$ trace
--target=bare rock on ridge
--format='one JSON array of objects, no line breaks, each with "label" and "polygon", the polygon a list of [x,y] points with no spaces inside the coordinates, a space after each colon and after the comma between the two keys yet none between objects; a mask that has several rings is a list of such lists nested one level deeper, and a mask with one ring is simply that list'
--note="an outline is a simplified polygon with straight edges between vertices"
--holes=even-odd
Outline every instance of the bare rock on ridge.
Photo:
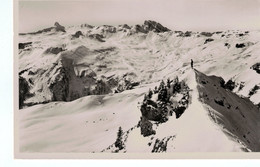
[{"label": "bare rock on ridge", "polygon": [[147,20],[145,21],[143,26],[145,31],[153,31],[157,32],[157,33],[170,31],[170,29],[167,29],[169,28],[163,26],[159,23],[151,20]]},{"label": "bare rock on ridge", "polygon": [[55,30],[58,31],[66,32],[65,29],[65,27],[60,25],[58,22],[55,22],[54,27],[55,25]]}]

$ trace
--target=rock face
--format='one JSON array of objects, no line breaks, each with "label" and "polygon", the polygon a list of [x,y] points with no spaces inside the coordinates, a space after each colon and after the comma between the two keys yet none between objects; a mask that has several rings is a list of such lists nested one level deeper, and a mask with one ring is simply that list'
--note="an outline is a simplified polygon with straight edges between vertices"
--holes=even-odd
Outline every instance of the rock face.
[{"label": "rock face", "polygon": [[[199,96],[200,101],[202,101],[207,105],[208,105],[207,109],[209,112],[209,114],[216,123],[219,124],[227,130],[227,132],[232,132],[232,134],[249,148],[250,150],[255,151],[260,149],[259,140],[259,118],[260,120],[259,110],[256,105],[253,104],[248,98],[244,97],[242,98],[230,91],[226,91],[224,88],[217,84],[219,80],[218,80],[216,76],[208,76],[196,70],[196,79],[199,84],[197,87],[198,88]],[[201,84],[203,79],[207,84]]]},{"label": "rock face", "polygon": [[154,125],[145,117],[141,117],[141,119],[139,123],[139,124],[141,131],[141,135],[145,136],[144,137],[156,134],[155,130],[153,130],[152,126]]},{"label": "rock face", "polygon": [[65,68],[61,68],[58,72],[59,73],[55,79],[49,86],[50,89],[53,94],[53,101],[65,101],[70,100],[66,97],[68,97],[69,91],[69,78],[66,74],[66,70]]},{"label": "rock face", "polygon": [[143,26],[145,31],[153,31],[157,32],[157,33],[170,31],[170,29],[168,29],[168,28],[161,25],[161,24],[154,21],[148,20],[145,21]]},{"label": "rock face", "polygon": [[[84,46],[80,46],[72,50],[66,51],[61,47],[50,47],[43,53],[52,55],[43,55],[52,58],[56,61],[43,68],[31,67],[20,71],[19,75],[25,76],[31,88],[33,95],[26,99],[21,92],[21,98],[25,100],[25,104],[33,104],[31,105],[53,101],[71,101],[87,95],[102,95],[110,93],[121,92],[125,90],[133,89],[135,86],[139,85],[139,82],[135,82],[136,75],[132,73],[127,73],[123,75],[114,75],[110,76],[96,75],[100,71],[109,69],[106,64],[100,63],[104,59],[101,57],[107,54],[116,52],[117,48],[103,48],[90,50]],[[93,62],[98,64],[93,66]]]},{"label": "rock face", "polygon": [[253,95],[260,89],[260,85],[255,85],[250,91],[249,93],[249,97]]},{"label": "rock face", "polygon": [[120,28],[125,29],[130,29],[132,28],[128,25],[126,24],[122,24],[124,25],[119,25]]},{"label": "rock face", "polygon": [[86,72],[81,71],[83,72],[80,74],[76,74],[75,71],[75,59],[74,59],[70,57],[76,56],[73,54],[77,54],[79,56],[84,56],[85,52],[87,48],[83,48],[81,47],[77,49],[76,48],[75,52],[71,52],[63,53],[61,56],[59,61],[57,65],[53,70],[55,73],[52,75],[53,77],[49,79],[48,84],[50,86],[48,86],[53,95],[52,98],[53,101],[71,101],[84,96],[91,94],[90,86],[95,84],[95,80],[92,73],[91,76],[88,76]]},{"label": "rock face", "polygon": [[176,136],[169,136],[167,137],[166,137],[161,140],[158,139],[158,137],[155,141],[153,148],[151,152],[154,153],[166,152],[167,150],[167,145],[169,141],[170,140],[174,140],[172,139]]},{"label": "rock face", "polygon": [[94,91],[93,89],[93,94],[100,95],[102,95],[107,94],[112,92],[111,88],[109,84],[107,84],[107,82],[103,80],[97,80],[95,86],[96,84]]},{"label": "rock face", "polygon": [[162,26],[161,24],[154,21],[148,20],[146,20],[143,25],[137,25],[133,26],[131,30],[132,30],[132,32],[136,33],[140,32],[143,33],[147,33],[151,31],[158,33],[166,32],[168,31],[172,31],[166,27]]},{"label": "rock face", "polygon": [[92,29],[94,26],[87,24],[83,24],[82,23],[81,28],[85,28],[84,27]]},{"label": "rock face", "polygon": [[100,42],[105,42],[105,40],[103,40],[104,36],[99,34],[90,34],[89,37],[96,40]]},{"label": "rock face", "polygon": [[137,76],[135,73],[131,72],[132,73],[127,73],[123,75],[122,79],[119,81],[118,82],[117,87],[115,91],[115,93],[123,92],[125,90],[130,90],[139,85],[140,84],[139,82],[135,82],[135,79]]},{"label": "rock face", "polygon": [[236,48],[244,48],[246,45],[243,43],[239,43],[241,44],[236,44]]},{"label": "rock face", "polygon": [[23,77],[19,76],[19,109],[21,109],[23,107],[24,103],[24,102],[26,99],[27,98],[30,96],[30,91],[29,93],[30,88],[28,82]]},{"label": "rock face", "polygon": [[133,32],[136,33],[140,33],[138,32],[144,33],[148,33],[148,31],[144,29],[144,27],[139,25],[135,25],[132,29]]},{"label": "rock face", "polygon": [[93,28],[95,29],[95,30],[100,32],[100,34],[105,35],[108,33],[116,33],[116,27],[108,25],[103,25],[101,26]]},{"label": "rock face", "polygon": [[230,79],[231,80],[226,81],[228,82],[224,85],[224,88],[229,90],[232,91],[234,90],[232,89],[234,89],[236,85],[235,86],[235,82]]},{"label": "rock face", "polygon": [[108,25],[104,25],[103,27],[103,31],[111,33],[115,33],[116,31],[116,27]]},{"label": "rock face", "polygon": [[166,106],[166,104],[160,103],[159,106],[154,102],[151,100],[146,100],[148,101],[141,106],[141,110],[142,116],[146,117],[149,120],[160,122],[166,122],[168,119],[168,114],[169,116]]},{"label": "rock face", "polygon": [[27,42],[25,43],[19,43],[18,47],[20,48],[18,49],[24,49],[29,46],[31,46],[32,42]]},{"label": "rock face", "polygon": [[205,40],[204,44],[206,44],[215,40],[211,38],[209,38]]},{"label": "rock face", "polygon": [[259,75],[260,73],[260,63],[255,63],[257,64],[254,64],[251,68],[257,72]]},{"label": "rock face", "polygon": [[73,65],[72,66],[73,60],[63,59],[62,58],[60,67],[58,67],[56,73],[48,82],[49,82],[48,86],[53,95],[52,98],[53,101],[71,101],[84,96],[89,95],[93,93],[90,89],[90,86],[95,84],[95,79],[91,76],[86,75],[76,76]]},{"label": "rock face", "polygon": [[211,37],[213,34],[214,33],[206,32],[201,32],[200,35],[208,37]]},{"label": "rock face", "polygon": [[52,47],[48,48],[45,52],[46,54],[50,53],[53,54],[57,54],[63,51],[65,51],[63,48],[59,47]]},{"label": "rock face", "polygon": [[84,36],[83,35],[81,31],[77,31],[76,33],[71,36],[74,38],[79,38],[80,36]]},{"label": "rock face", "polygon": [[55,22],[54,27],[55,25],[55,30],[57,31],[66,32],[65,29],[65,27],[60,25],[58,22]]}]

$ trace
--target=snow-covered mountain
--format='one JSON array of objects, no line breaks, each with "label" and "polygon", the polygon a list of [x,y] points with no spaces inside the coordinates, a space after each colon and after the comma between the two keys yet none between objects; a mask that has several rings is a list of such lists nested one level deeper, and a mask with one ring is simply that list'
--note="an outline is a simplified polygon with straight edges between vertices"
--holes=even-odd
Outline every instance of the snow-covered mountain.
[{"label": "snow-covered mountain", "polygon": [[[117,26],[104,25],[100,26],[84,25],[65,27],[57,23],[52,27],[32,33],[20,33],[19,38],[19,129],[19,135],[20,151],[25,152],[209,152],[260,151],[260,31],[230,31],[208,32],[173,31],[154,21],[147,20],[141,25],[130,26],[126,24]],[[194,62],[194,69],[189,65],[192,58]]]}]

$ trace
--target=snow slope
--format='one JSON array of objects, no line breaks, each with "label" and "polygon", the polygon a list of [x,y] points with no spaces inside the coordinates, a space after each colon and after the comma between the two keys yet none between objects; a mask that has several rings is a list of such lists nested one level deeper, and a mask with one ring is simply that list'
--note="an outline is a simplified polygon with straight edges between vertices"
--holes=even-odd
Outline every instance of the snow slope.
[{"label": "snow slope", "polygon": [[99,152],[115,141],[118,128],[120,126],[124,129],[128,129],[137,124],[140,117],[140,113],[137,107],[138,99],[142,98],[144,90],[142,89],[138,92],[133,92],[129,91],[124,93],[107,96],[89,96],[70,102],[65,103],[63,102],[54,102],[42,105],[42,104],[20,110],[20,150],[23,152],[91,152],[95,151]]},{"label": "snow slope", "polygon": [[260,137],[260,133],[259,129],[260,127],[259,123],[260,117],[260,112],[258,108],[248,99],[240,97],[233,93],[228,90],[226,90],[220,86],[219,79],[214,76],[207,76],[200,72],[196,70],[196,78],[199,85],[198,87],[200,100],[201,100],[205,107],[208,111],[210,116],[216,124],[218,124],[222,127],[224,132],[225,132],[239,142],[241,142],[245,145],[252,151],[260,151],[260,143],[259,139]]},{"label": "snow slope", "polygon": [[[145,88],[140,88],[133,91],[128,91],[118,94],[106,96],[88,96],[72,102],[55,102],[45,105],[38,105],[22,110],[20,116],[21,151],[30,152],[100,152],[115,142],[117,131],[120,125],[125,133],[125,149],[121,152],[152,152],[156,139],[160,140],[169,138],[166,151],[169,152],[220,152],[247,151],[259,151],[259,127],[258,127],[260,112],[255,107],[252,113],[245,113],[246,117],[233,119],[226,116],[222,110],[214,110],[214,104],[200,101],[199,94],[207,92],[210,92],[211,88],[207,88],[198,92],[198,89],[201,85],[196,82],[194,71],[188,70],[183,79],[186,80],[192,92],[192,101],[188,108],[178,120],[173,116],[166,122],[155,127],[156,134],[148,137],[143,137],[140,132],[140,128],[136,127],[141,115],[140,111],[137,106],[142,99],[144,93],[149,89]],[[196,70],[197,80],[206,80],[210,79]],[[244,99],[234,99],[236,95],[230,92],[229,97],[237,101],[232,104],[232,106],[241,102]],[[252,144],[244,143],[243,134],[248,131],[252,132],[247,134],[247,138]],[[243,107],[253,104],[249,101],[245,101]],[[235,128],[240,128],[235,134],[232,130]],[[227,92],[224,88],[220,94]],[[113,149],[107,149],[105,152],[113,151]],[[214,84],[219,84],[215,80]],[[227,113],[233,111],[223,111]],[[240,121],[244,123],[236,124]],[[233,113],[232,116],[237,116]]]}]

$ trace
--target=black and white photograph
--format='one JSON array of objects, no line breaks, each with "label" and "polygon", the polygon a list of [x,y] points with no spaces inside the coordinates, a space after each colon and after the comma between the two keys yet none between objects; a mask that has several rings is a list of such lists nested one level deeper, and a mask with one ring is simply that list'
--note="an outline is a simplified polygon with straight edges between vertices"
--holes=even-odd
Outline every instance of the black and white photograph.
[{"label": "black and white photograph", "polygon": [[111,0],[59,1],[16,0],[15,17],[14,70],[15,96],[14,113],[15,149],[17,158],[44,158],[48,157],[57,158],[146,158],[217,158],[260,158],[260,0]]}]

